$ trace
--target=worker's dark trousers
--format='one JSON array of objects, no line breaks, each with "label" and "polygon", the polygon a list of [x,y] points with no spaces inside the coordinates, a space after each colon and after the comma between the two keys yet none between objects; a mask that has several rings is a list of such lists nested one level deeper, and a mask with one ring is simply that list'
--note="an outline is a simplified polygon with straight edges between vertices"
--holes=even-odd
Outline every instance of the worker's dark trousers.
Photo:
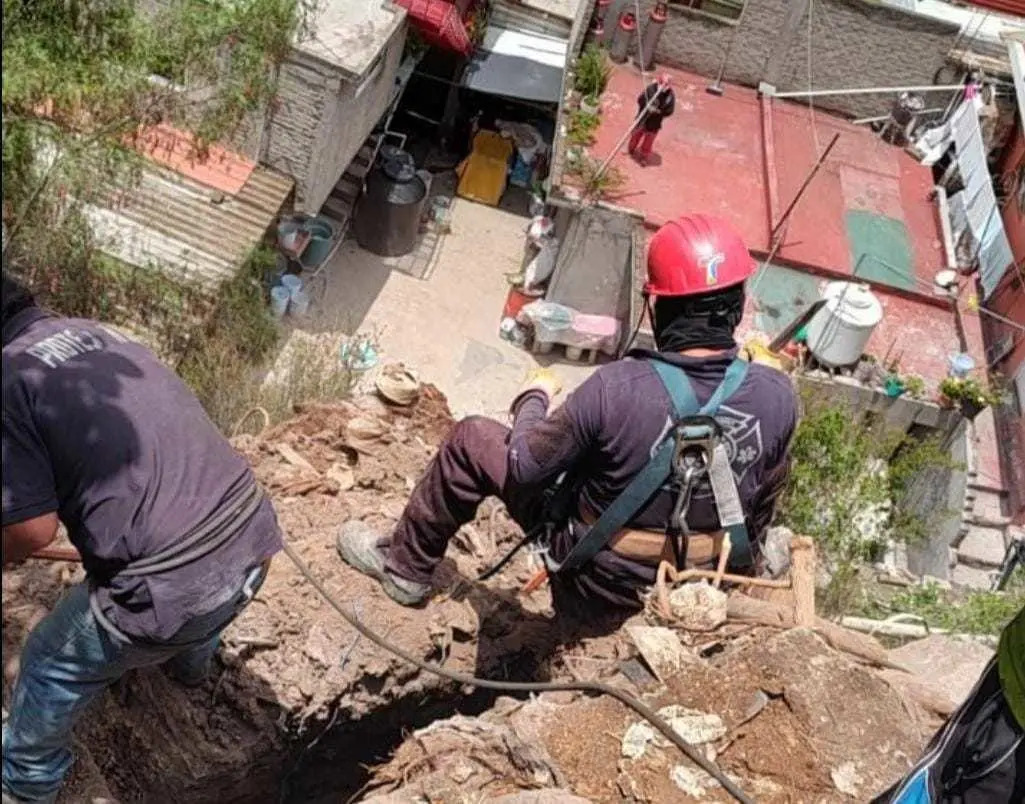
[{"label": "worker's dark trousers", "polygon": [[1025,801],[1025,732],[1015,719],[1004,697],[1000,683],[997,658],[988,665],[969,697],[933,738],[918,763],[898,784],[873,800],[872,804],[990,804]]},{"label": "worker's dark trousers", "polygon": [[[449,542],[461,526],[472,521],[481,502],[488,496],[498,497],[506,506],[513,519],[526,532],[538,524],[543,516],[544,489],[520,486],[508,478],[508,444],[510,429],[497,421],[484,417],[474,416],[461,420],[444,441],[413,493],[394,531],[387,559],[387,569],[404,578],[428,584],[436,567],[443,559]],[[636,596],[632,593],[623,594],[615,578],[610,577],[593,561],[587,572],[552,580],[552,593],[557,608],[572,616],[582,612],[573,611],[577,602],[589,600],[627,607],[636,607]]]}]

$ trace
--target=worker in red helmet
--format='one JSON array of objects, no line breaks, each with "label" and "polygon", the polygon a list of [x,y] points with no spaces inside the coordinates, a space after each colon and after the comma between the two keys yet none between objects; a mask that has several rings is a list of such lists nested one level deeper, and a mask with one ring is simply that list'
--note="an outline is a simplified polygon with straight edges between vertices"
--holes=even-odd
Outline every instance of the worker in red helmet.
[{"label": "worker in red helmet", "polygon": [[[635,611],[664,559],[682,567],[715,567],[729,535],[729,568],[738,573],[759,571],[759,547],[773,515],[774,503],[786,477],[787,449],[796,421],[795,397],[788,377],[769,367],[740,360],[734,334],[744,311],[744,284],[755,266],[739,235],[726,221],[695,214],[670,222],[653,236],[649,249],[646,294],[653,302],[655,350],[633,350],[625,358],[600,367],[554,411],[551,407],[561,385],[549,369],[535,370],[511,404],[512,427],[477,415],[460,421],[440,447],[391,534],[378,533],[360,521],[344,523],[336,542],[343,561],[380,581],[386,593],[401,604],[418,605],[429,597],[434,572],[459,528],[472,521],[484,497],[498,496],[543,557],[556,611],[574,617]],[[677,475],[675,451],[682,443],[679,465],[698,467],[684,480]],[[679,507],[686,482],[690,503]],[[733,488],[734,498],[724,499],[725,487]]]},{"label": "worker in red helmet", "polygon": [[635,127],[628,144],[628,151],[640,164],[646,165],[651,157],[655,140],[664,120],[672,115],[675,109],[675,98],[670,75],[664,72],[657,80],[649,84],[637,97],[638,113],[635,122]]}]

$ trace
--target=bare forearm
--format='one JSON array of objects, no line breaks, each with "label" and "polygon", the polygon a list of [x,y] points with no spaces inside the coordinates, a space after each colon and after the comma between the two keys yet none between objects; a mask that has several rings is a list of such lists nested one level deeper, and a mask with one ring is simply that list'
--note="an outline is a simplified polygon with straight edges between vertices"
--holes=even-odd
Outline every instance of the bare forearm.
[{"label": "bare forearm", "polygon": [[4,527],[2,533],[2,562],[4,566],[20,563],[37,551],[48,546],[57,538],[58,521],[55,514],[48,514]]}]

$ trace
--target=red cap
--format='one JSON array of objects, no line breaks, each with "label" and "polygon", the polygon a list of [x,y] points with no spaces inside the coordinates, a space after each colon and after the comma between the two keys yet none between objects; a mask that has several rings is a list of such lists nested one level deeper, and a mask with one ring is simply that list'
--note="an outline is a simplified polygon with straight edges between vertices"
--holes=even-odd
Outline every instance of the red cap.
[{"label": "red cap", "polygon": [[662,226],[650,240],[647,259],[648,277],[644,289],[647,294],[655,296],[686,296],[710,293],[743,283],[754,272],[756,265],[739,234],[731,224],[719,218],[700,214],[683,216]]}]

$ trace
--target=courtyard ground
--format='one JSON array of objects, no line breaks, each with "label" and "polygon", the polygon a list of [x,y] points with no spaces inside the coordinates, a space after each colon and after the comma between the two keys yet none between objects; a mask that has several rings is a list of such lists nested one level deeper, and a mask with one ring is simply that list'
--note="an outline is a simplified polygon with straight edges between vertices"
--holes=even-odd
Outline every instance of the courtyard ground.
[{"label": "courtyard ground", "polygon": [[[288,339],[295,338],[297,332],[318,333],[325,348],[337,349],[343,338],[354,333],[372,334],[382,365],[399,361],[416,372],[421,380],[444,389],[456,419],[473,413],[502,418],[528,370],[540,364],[529,352],[501,339],[498,330],[509,287],[505,275],[520,272],[528,219],[503,210],[456,198],[451,206],[451,232],[437,237],[436,245],[418,249],[404,258],[382,258],[360,248],[353,239],[345,242],[325,269],[326,288],[307,321],[298,322]],[[568,392],[586,379],[593,367],[558,361],[553,367]]]}]

